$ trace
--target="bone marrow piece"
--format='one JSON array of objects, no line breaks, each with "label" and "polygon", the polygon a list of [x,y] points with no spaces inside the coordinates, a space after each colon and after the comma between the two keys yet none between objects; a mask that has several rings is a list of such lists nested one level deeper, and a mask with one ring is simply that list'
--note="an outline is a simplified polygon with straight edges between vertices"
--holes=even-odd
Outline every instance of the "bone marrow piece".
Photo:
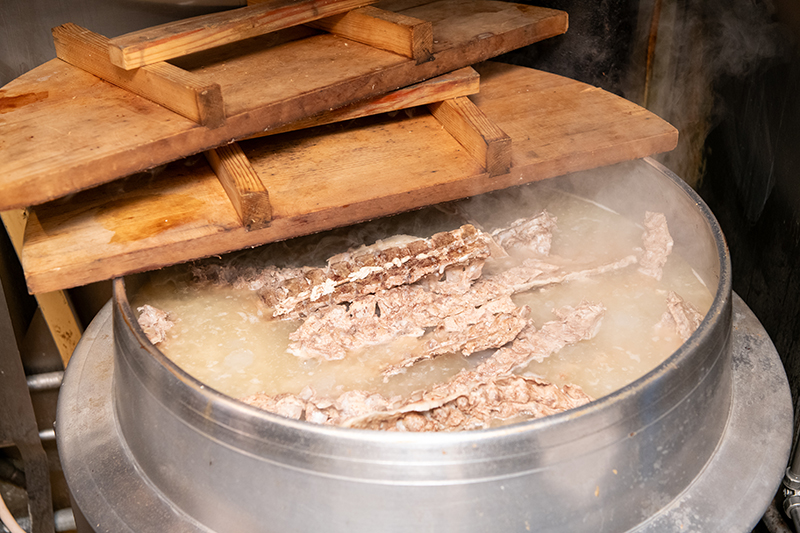
[{"label": "bone marrow piece", "polygon": [[341,425],[352,428],[397,431],[448,431],[487,428],[493,420],[507,420],[518,418],[532,419],[552,415],[589,403],[592,399],[578,387],[568,384],[561,388],[547,381],[532,377],[509,375],[476,383],[465,393],[456,395],[439,405],[428,408],[423,402],[421,410],[410,409],[384,413],[378,412],[346,421]]},{"label": "bone marrow piece", "polygon": [[699,326],[704,316],[692,305],[686,301],[674,291],[670,291],[667,297],[667,309],[657,327],[673,329],[683,341],[687,340]]},{"label": "bone marrow piece", "polygon": [[494,420],[507,420],[519,417],[541,418],[589,403],[592,399],[575,385],[558,386],[536,377],[509,375],[483,380],[472,384],[470,388],[452,394],[437,401],[417,401],[396,407],[398,399],[387,399],[378,394],[361,391],[349,391],[335,400],[317,399],[313,390],[308,389],[299,395],[284,394],[273,397],[257,394],[242,400],[252,406],[290,418],[321,424],[363,429],[394,431],[452,431],[485,428]]},{"label": "bone marrow piece", "polygon": [[291,336],[290,352],[300,357],[319,357],[330,360],[344,358],[349,351],[385,342],[402,335],[420,337],[432,328],[434,331],[423,352],[412,354],[398,365],[387,368],[386,373],[392,374],[413,363],[439,354],[457,351],[465,355],[482,350],[499,347],[514,339],[525,326],[528,311],[515,305],[510,297],[514,294],[571,280],[587,278],[627,267],[636,262],[635,256],[628,256],[622,260],[592,268],[573,271],[564,271],[558,267],[537,261],[527,261],[523,266],[510,269],[500,274],[479,279],[461,295],[437,292],[437,284],[405,285],[358,298],[346,305],[332,305],[321,307],[309,316]]},{"label": "bone marrow piece", "polygon": [[[297,420],[360,429],[394,431],[447,431],[479,429],[554,414],[583,405],[610,391],[596,388],[594,377],[633,367],[640,375],[649,370],[638,360],[668,355],[699,326],[703,314],[688,301],[698,301],[694,288],[686,300],[671,289],[675,268],[663,269],[672,253],[672,240],[663,214],[647,212],[642,227],[626,220],[624,227],[603,229],[609,241],[578,240],[580,233],[593,234],[598,220],[611,216],[604,210],[566,212],[557,204],[559,218],[544,209],[526,218],[498,212],[490,224],[469,212],[456,209],[435,220],[439,227],[457,228],[426,237],[406,235],[401,229],[421,230],[399,223],[399,233],[366,225],[265,249],[263,254],[195,265],[189,271],[190,284],[235,300],[230,306],[203,305],[212,315],[201,323],[210,324],[234,314],[257,329],[280,331],[279,342],[268,341],[270,358],[260,362],[262,348],[240,338],[229,342],[222,358],[205,366],[218,368],[224,379],[233,374],[248,375],[239,365],[262,368],[242,394],[229,394],[254,407]],[[159,315],[155,306],[143,313],[139,321],[163,350],[183,332],[183,317],[168,306],[158,306],[169,311]],[[630,347],[615,329],[621,325],[670,350],[659,356],[649,344]],[[188,343],[198,346],[210,343],[221,346],[222,331]],[[682,265],[681,291],[700,280]],[[176,315],[182,317],[166,339],[166,329]],[[288,256],[272,255],[274,249],[288,252]],[[568,228],[557,227],[563,216]]]},{"label": "bone marrow piece", "polygon": [[514,247],[523,247],[534,250],[541,255],[549,255],[552,241],[552,231],[556,226],[557,218],[545,211],[534,217],[517,219],[507,227],[498,229],[492,232],[491,236],[497,244],[505,248]]},{"label": "bone marrow piece", "polygon": [[592,338],[597,332],[605,310],[602,305],[583,302],[577,307],[554,310],[558,319],[544,324],[538,332],[530,325],[528,333],[512,343],[510,347],[500,349],[474,370],[461,372],[449,381],[415,393],[408,399],[388,399],[378,394],[365,391],[350,391],[334,400],[317,398],[313,390],[306,389],[299,395],[284,394],[276,396],[258,394],[241,399],[246,403],[284,416],[318,423],[365,429],[431,431],[474,429],[487,426],[494,420],[504,420],[520,416],[537,418],[582,405],[592,400],[576,385],[566,385],[561,388],[545,380],[509,374],[514,368],[534,358],[543,358],[568,345]]},{"label": "bone marrow piece", "polygon": [[673,240],[669,232],[665,215],[662,213],[646,212],[644,221],[645,231],[643,235],[643,240],[644,250],[639,261],[640,266],[639,271],[659,281],[662,276],[662,268],[671,252],[673,245]]},{"label": "bone marrow piece", "polygon": [[351,301],[361,295],[372,294],[380,290],[414,282],[427,275],[437,273],[441,275],[449,267],[464,266],[476,260],[489,258],[489,238],[470,224],[453,231],[437,233],[429,239],[416,239],[404,244],[384,247],[381,243],[332,257],[325,268],[310,268],[302,270],[300,275],[286,279],[274,287],[267,286],[262,289],[261,295],[266,305],[274,310],[274,316],[306,316],[315,309],[328,305]]},{"label": "bone marrow piece", "polygon": [[149,305],[145,304],[137,309],[140,314],[138,318],[138,323],[148,339],[154,346],[165,341],[167,332],[175,325],[169,318],[168,313]]}]

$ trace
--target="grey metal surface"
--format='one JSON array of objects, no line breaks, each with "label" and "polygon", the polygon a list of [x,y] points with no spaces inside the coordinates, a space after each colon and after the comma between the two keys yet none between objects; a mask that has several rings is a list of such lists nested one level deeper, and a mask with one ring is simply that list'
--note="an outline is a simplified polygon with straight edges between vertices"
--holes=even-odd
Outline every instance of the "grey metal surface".
[{"label": "grey metal surface", "polygon": [[27,385],[30,391],[50,390],[59,388],[62,382],[64,371],[54,371],[45,373],[30,375],[26,378]]},{"label": "grey metal surface", "polygon": [[730,320],[731,304],[729,257],[713,217],[680,178],[652,162],[637,161],[528,185],[524,188],[554,187],[592,199],[640,221],[647,210],[665,213],[678,250],[714,290],[715,299],[700,328],[665,362],[640,379],[610,395],[566,413],[501,428],[467,432],[416,434],[365,431],[321,426],[290,420],[255,409],[214,391],[186,374],[146,340],[129,306],[123,280],[115,280],[113,305],[115,345],[114,389],[115,413],[126,445],[145,477],[179,509],[214,531],[234,526],[240,531],[373,531],[376,524],[391,524],[391,530],[522,531],[535,525],[537,531],[605,532],[626,530],[648,519],[685,490],[706,465],[722,436],[731,398]]},{"label": "grey metal surface", "polygon": [[[54,528],[55,532],[70,532],[76,530],[76,523],[71,509],[67,508],[68,509],[61,509],[54,512]],[[17,521],[19,525],[24,531],[31,531],[31,526],[30,520],[28,517],[24,517]],[[8,529],[4,527],[0,523],[0,533],[8,533]]]},{"label": "grey metal surface", "polygon": [[[681,495],[633,531],[640,533],[672,531],[721,533],[750,532],[761,516],[778,488],[788,458],[792,427],[791,401],[784,371],[773,345],[759,322],[738,296],[733,296],[733,374],[732,402],[722,439],[707,466]],[[63,466],[75,500],[93,525],[92,531],[102,532],[151,531],[209,532],[176,509],[139,473],[126,450],[114,418],[112,405],[113,343],[111,303],[103,308],[87,330],[73,357],[60,401],[59,425],[64,427],[58,432]],[[298,507],[285,512],[307,512],[305,501],[298,501]],[[563,505],[579,514],[568,498]],[[269,523],[273,518],[265,514],[262,519]],[[563,480],[567,485],[581,481]],[[600,517],[587,515],[587,521]],[[530,528],[536,530],[536,521]]]},{"label": "grey metal surface", "polygon": [[169,502],[144,478],[128,451],[117,424],[113,403],[114,341],[111,320],[111,301],[98,314],[86,330],[71,359],[61,387],[56,427],[59,455],[74,503],[93,531],[113,533],[157,531],[184,532],[207,532]]},{"label": "grey metal surface", "polygon": [[[182,532],[207,532],[169,502],[144,478],[129,453],[120,433],[113,407],[114,337],[112,329],[111,306],[110,301],[98,314],[86,330],[70,361],[60,393],[56,430],[60,458],[75,507],[79,510],[79,533],[90,531],[114,533],[159,531]],[[92,530],[85,529],[91,524]]]},{"label": "grey metal surface", "polygon": [[635,533],[688,532],[750,532],[757,524],[762,512],[766,510],[779,488],[790,453],[793,421],[791,397],[787,377],[776,349],[759,321],[738,295],[734,294],[734,307],[732,346],[733,362],[733,400],[722,442],[707,467],[687,491],[640,528]]},{"label": "grey metal surface", "polygon": [[[749,531],[766,508],[780,480],[790,438],[791,416],[786,427],[752,409],[783,415],[781,387],[764,390],[746,385],[757,380],[745,367],[751,363],[773,374],[778,386],[785,377],[769,353],[755,360],[751,341],[732,367],[730,339],[730,278],[724,244],[708,214],[678,178],[649,161],[649,169],[673,181],[666,189],[638,176],[649,200],[669,198],[671,205],[691,204],[700,215],[682,215],[694,236],[675,246],[697,247],[698,231],[711,233],[717,259],[719,292],[711,311],[697,333],[665,363],[637,382],[585,407],[548,418],[498,429],[434,435],[398,434],[320,427],[277,417],[245,406],[204,387],[163,358],[142,336],[127,305],[121,280],[117,282],[117,300],[99,314],[73,358],[59,401],[59,446],[66,476],[80,510],[99,531],[147,531],[154,527],[176,531],[313,531],[372,531],[379,523],[394,531],[433,530],[474,531],[622,531],[638,527],[644,531],[687,530],[687,504],[701,500],[738,520],[720,531]],[[693,250],[700,264],[709,260],[709,251]],[[737,309],[734,331],[741,330],[742,312]],[[136,494],[136,506],[128,504],[129,494]],[[763,437],[749,440],[753,428]],[[615,189],[604,183],[603,192]]]}]

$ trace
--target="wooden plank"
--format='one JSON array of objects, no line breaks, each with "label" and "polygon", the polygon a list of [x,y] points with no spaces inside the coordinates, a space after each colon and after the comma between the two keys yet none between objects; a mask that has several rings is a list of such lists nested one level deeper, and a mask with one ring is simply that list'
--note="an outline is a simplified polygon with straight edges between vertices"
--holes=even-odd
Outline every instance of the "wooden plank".
[{"label": "wooden plank", "polygon": [[[59,290],[37,293],[36,299],[63,363],[65,369],[82,335],[82,328],[69,296],[66,292]],[[1,212],[0,216],[17,254],[21,258],[25,228],[28,217],[27,211],[22,209]]]},{"label": "wooden plank", "polygon": [[222,144],[392,91],[475,63],[565,31],[568,19],[565,12],[490,0],[442,0],[402,12],[406,15],[433,21],[435,39],[433,60],[422,63],[330,34],[309,35],[313,30],[300,26],[176,60],[176,65],[222,87],[226,120],[220,128],[204,128],[144,98],[114,86],[55,58],[0,88],[0,210],[35,205],[213,148]]},{"label": "wooden plank", "polygon": [[214,48],[316,20],[370,4],[377,0],[267,0],[259,4],[226,11],[198,16],[129,33],[109,40],[108,51],[111,62],[118,67],[129,70]]},{"label": "wooden plank", "polygon": [[[213,172],[203,160],[172,163],[156,177],[147,178],[147,187],[137,188],[141,175],[37,207],[38,223],[28,225],[22,258],[29,290],[36,292],[72,286],[298,236],[424,206],[671,150],[676,146],[678,131],[655,115],[615,95],[573,80],[540,71],[488,62],[475,67],[481,75],[481,92],[471,97],[480,110],[512,138],[512,167],[508,173],[492,177],[429,114],[374,117],[355,122],[352,127],[328,126],[239,143],[256,171],[268,183],[274,218],[266,229],[245,231]],[[111,196],[115,190],[129,191],[118,197]]]},{"label": "wooden plank", "polygon": [[433,30],[430,22],[369,6],[343,14],[325,18],[309,24],[312,27],[324,30],[358,42],[412,58],[418,63],[429,61],[433,50]]},{"label": "wooden plank", "polygon": [[[433,48],[433,32],[431,22],[371,6],[361,8],[307,23],[308,26],[326,31],[365,44],[415,59],[419,63],[430,60]],[[248,5],[256,5],[270,0],[248,0]]]},{"label": "wooden plank", "polygon": [[403,11],[415,7],[429,3],[428,0],[381,0],[374,5],[379,8],[395,12]]},{"label": "wooden plank", "polygon": [[312,117],[291,123],[283,127],[254,135],[248,138],[255,138],[333,123],[411,108],[462,96],[466,96],[478,93],[480,86],[480,76],[472,67],[465,68],[433,78],[364,102],[359,102]]},{"label": "wooden plank", "polygon": [[272,211],[267,190],[262,181],[237,143],[232,143],[205,152],[206,158],[220,182],[246,230],[260,229],[268,226],[272,216]]},{"label": "wooden plank", "polygon": [[484,115],[476,105],[466,97],[460,97],[428,105],[432,114],[455,139],[474,157],[481,163],[490,176],[494,176],[507,173],[511,166],[511,138]]},{"label": "wooden plank", "polygon": [[201,125],[212,128],[220,126],[224,121],[224,108],[220,86],[216,83],[209,83],[196,75],[164,62],[156,63],[134,71],[127,71],[110,63],[107,52],[108,46],[108,38],[71,23],[67,23],[52,29],[57,57],[110,83],[139,95],[165,107]]}]

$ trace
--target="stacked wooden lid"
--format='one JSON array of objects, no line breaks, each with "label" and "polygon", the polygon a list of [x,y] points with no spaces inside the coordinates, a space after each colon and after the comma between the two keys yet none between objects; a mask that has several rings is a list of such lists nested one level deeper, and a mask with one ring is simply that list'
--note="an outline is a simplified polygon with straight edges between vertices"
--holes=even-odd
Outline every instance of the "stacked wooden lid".
[{"label": "stacked wooden lid", "polygon": [[671,150],[677,142],[677,131],[655,115],[617,96],[573,80],[527,68],[484,62],[494,56],[567,31],[566,12],[496,1],[470,0],[385,0],[377,4],[368,0],[269,0],[241,8],[164,25],[109,39],[68,23],[53,30],[58,56],[0,89],[0,210],[26,208],[27,222],[21,256],[29,290],[34,293],[57,290],[279,240],[493,190]]}]

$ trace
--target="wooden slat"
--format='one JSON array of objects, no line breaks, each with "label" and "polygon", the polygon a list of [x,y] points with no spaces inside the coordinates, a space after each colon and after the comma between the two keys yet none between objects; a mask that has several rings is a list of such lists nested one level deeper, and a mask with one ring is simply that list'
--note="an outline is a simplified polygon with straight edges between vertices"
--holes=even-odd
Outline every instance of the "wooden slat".
[{"label": "wooden slat", "polygon": [[325,18],[309,24],[310,26],[330,32],[352,40],[411,58],[420,63],[430,60],[433,49],[433,36],[432,23],[404,15],[369,6],[343,14]]},{"label": "wooden slat", "polygon": [[133,32],[111,39],[108,44],[108,51],[112,64],[127,70],[137,68],[202,51],[298,25],[374,3],[377,0],[267,0],[261,4],[191,18]]},{"label": "wooden slat", "polygon": [[414,85],[391,92],[386,95],[340,108],[306,119],[294,122],[283,127],[254,135],[249,138],[255,138],[328,124],[348,120],[420,106],[444,100],[478,93],[480,86],[480,76],[472,67],[466,67]]},{"label": "wooden slat", "polygon": [[134,71],[127,71],[110,63],[108,56],[108,38],[71,23],[67,23],[52,29],[57,57],[110,83],[139,95],[163,106],[199,124],[212,128],[220,126],[224,121],[224,108],[220,86],[216,83],[209,83],[194,74],[167,63],[156,63]]},{"label": "wooden slat", "polygon": [[[60,289],[48,292],[42,292],[35,295],[43,316],[57,348],[65,369],[74,350],[82,335],[82,328],[68,294]],[[21,209],[0,212],[0,217],[18,256],[22,255],[24,233],[28,217],[28,211]]]},{"label": "wooden slat", "polygon": [[479,108],[466,97],[460,97],[428,105],[432,114],[455,139],[474,157],[478,160],[491,176],[506,174],[510,170],[512,149],[511,138],[481,112]]},{"label": "wooden slat", "polygon": [[[268,183],[273,216],[268,228],[246,232],[211,168],[201,159],[193,165],[175,161],[143,188],[136,187],[143,177],[133,177],[35,208],[39,220],[27,228],[23,260],[29,290],[36,292],[72,286],[271,242],[480,193],[672,150],[677,142],[677,130],[651,113],[620,97],[582,83],[548,73],[507,65],[487,63],[475,66],[481,76],[481,92],[471,97],[480,110],[512,138],[512,167],[508,173],[491,177],[429,113],[409,116],[402,113],[381,121],[369,119],[350,128],[330,126],[240,143],[255,171]],[[130,191],[116,198],[112,195],[119,190]]]},{"label": "wooden slat", "polygon": [[435,20],[434,31],[446,36],[435,43],[433,61],[418,64],[413,60],[326,33],[309,36],[310,29],[300,26],[181,59],[176,65],[221,86],[225,107],[225,124],[213,130],[202,126],[142,97],[105,82],[56,58],[21,76],[0,89],[0,210],[36,205],[213,148],[220,145],[366,99],[461,68],[565,31],[567,24],[566,12],[491,0],[440,0],[402,13],[422,19]]},{"label": "wooden slat", "polygon": [[218,178],[236,211],[243,225],[247,231],[264,228],[269,225],[272,215],[272,211],[267,190],[262,181],[237,143],[232,143],[205,152],[205,156]]}]

